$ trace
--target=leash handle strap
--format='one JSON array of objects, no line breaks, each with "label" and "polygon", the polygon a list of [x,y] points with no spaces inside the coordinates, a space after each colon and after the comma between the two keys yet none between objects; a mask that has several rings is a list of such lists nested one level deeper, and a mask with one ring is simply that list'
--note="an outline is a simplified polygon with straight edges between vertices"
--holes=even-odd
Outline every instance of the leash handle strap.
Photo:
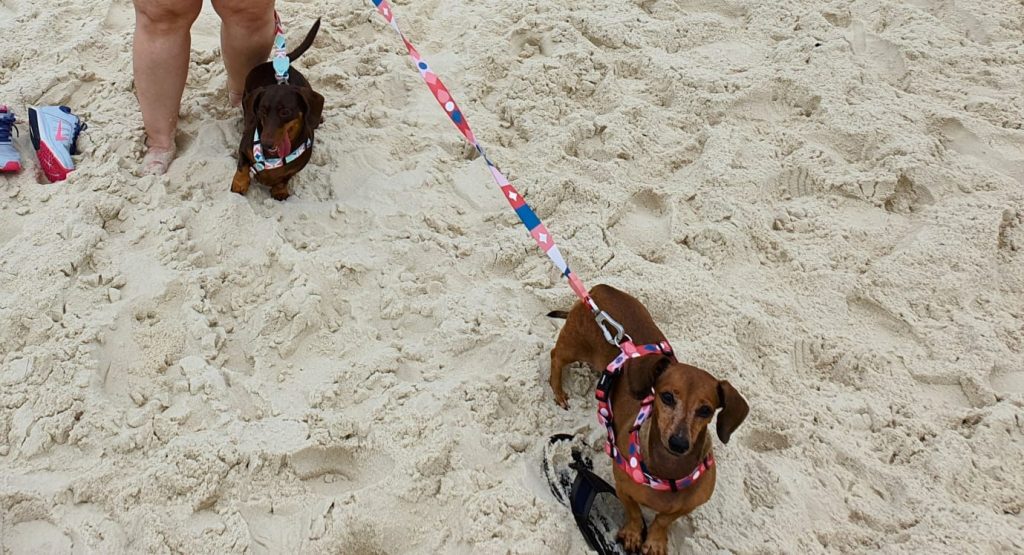
[{"label": "leash handle strap", "polygon": [[431,92],[448,117],[462,135],[477,151],[486,163],[492,177],[506,199],[538,246],[549,258],[567,280],[571,289],[581,301],[591,309],[607,341],[617,347],[628,337],[619,323],[599,308],[580,279],[569,267],[549,231],[523,197],[489,158],[474,134],[465,115],[447,88],[400,29],[393,9],[387,0],[370,0],[380,14],[402,40],[415,66]]}]

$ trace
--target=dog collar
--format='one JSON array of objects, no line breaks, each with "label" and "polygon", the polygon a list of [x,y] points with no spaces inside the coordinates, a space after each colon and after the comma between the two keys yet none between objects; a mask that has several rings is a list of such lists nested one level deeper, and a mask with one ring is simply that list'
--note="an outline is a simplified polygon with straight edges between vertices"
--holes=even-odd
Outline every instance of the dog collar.
[{"label": "dog collar", "polygon": [[281,167],[293,161],[303,154],[306,150],[311,148],[314,140],[310,137],[296,149],[283,158],[265,158],[262,152],[262,146],[260,140],[259,129],[254,130],[253,147],[253,156],[254,162],[251,167],[253,174],[269,169]]},{"label": "dog collar", "polygon": [[653,391],[642,402],[629,436],[628,453],[624,455],[616,446],[616,436],[611,401],[611,393],[615,379],[622,373],[622,369],[627,360],[649,355],[662,354],[668,356],[675,356],[668,341],[636,347],[630,340],[620,344],[621,353],[607,366],[598,383],[595,394],[598,402],[598,421],[606,427],[607,435],[606,452],[620,469],[635,482],[658,491],[677,491],[687,488],[697,481],[714,463],[713,455],[709,452],[693,471],[683,478],[672,480],[660,479],[650,474],[644,461],[641,450],[640,431],[643,424],[650,416],[653,411],[654,397]]}]

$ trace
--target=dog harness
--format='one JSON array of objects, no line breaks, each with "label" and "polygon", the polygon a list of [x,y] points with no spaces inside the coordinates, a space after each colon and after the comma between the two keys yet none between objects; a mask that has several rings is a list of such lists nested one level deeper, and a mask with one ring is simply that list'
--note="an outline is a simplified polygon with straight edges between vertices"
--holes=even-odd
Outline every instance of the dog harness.
[{"label": "dog harness", "polygon": [[370,0],[378,12],[401,39],[413,63],[432,94],[456,128],[486,163],[489,172],[505,198],[538,246],[559,270],[575,294],[591,311],[606,340],[620,350],[620,354],[603,373],[596,395],[599,402],[599,419],[608,428],[608,444],[606,451],[634,481],[660,491],[674,491],[689,486],[715,463],[710,453],[689,476],[675,480],[661,480],[648,474],[641,456],[639,446],[639,430],[642,423],[650,414],[653,408],[653,394],[644,400],[630,437],[630,452],[628,461],[616,449],[610,397],[612,383],[627,359],[650,354],[662,353],[671,355],[672,351],[667,342],[643,346],[637,349],[621,324],[599,308],[580,279],[569,267],[549,231],[518,191],[488,157],[472,130],[466,117],[445,85],[400,29],[393,9],[387,0]]},{"label": "dog harness", "polygon": [[254,162],[251,167],[251,173],[254,174],[270,169],[281,167],[293,161],[303,154],[307,149],[311,148],[313,143],[312,138],[307,138],[307,140],[296,149],[282,158],[265,158],[262,152],[259,130],[257,128],[254,132],[253,145],[253,156]]},{"label": "dog harness", "polygon": [[[253,145],[253,158],[254,162],[250,167],[250,174],[254,176],[262,171],[281,167],[293,161],[303,154],[306,150],[312,148],[313,140],[309,138],[295,150],[282,158],[265,158],[263,154],[259,131],[257,128],[254,132]],[[290,67],[290,63],[286,48],[286,43],[283,25],[276,9],[274,13],[275,21],[275,37],[272,50],[272,63],[275,73],[275,77],[279,85],[288,83],[288,71]]]},{"label": "dog harness", "polygon": [[642,457],[640,431],[643,424],[653,412],[654,396],[653,392],[641,401],[641,406],[630,432],[628,447],[628,452],[625,456],[617,449],[614,419],[611,404],[612,389],[615,381],[620,375],[627,360],[644,356],[660,354],[674,358],[673,350],[667,341],[637,347],[629,340],[620,345],[622,352],[607,366],[597,385],[595,395],[598,402],[598,421],[606,427],[607,435],[606,452],[620,469],[636,483],[648,486],[657,491],[677,491],[687,488],[697,481],[714,463],[713,455],[709,452],[693,471],[685,477],[673,480],[660,479],[651,475]]}]

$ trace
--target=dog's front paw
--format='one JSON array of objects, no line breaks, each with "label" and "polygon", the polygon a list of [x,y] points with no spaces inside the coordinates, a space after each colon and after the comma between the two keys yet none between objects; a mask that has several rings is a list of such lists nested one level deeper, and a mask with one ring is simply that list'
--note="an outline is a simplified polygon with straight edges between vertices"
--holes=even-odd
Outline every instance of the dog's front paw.
[{"label": "dog's front paw", "polygon": [[643,527],[638,524],[628,523],[620,529],[617,535],[618,540],[622,543],[627,552],[635,553],[640,550],[643,540]]},{"label": "dog's front paw", "polygon": [[559,391],[554,392],[555,401],[562,409],[567,410],[569,409],[568,396],[563,390]]},{"label": "dog's front paw", "polygon": [[643,555],[667,555],[667,539],[662,539],[659,541],[655,541],[649,538],[643,545],[641,551]]},{"label": "dog's front paw", "polygon": [[290,194],[286,186],[276,186],[271,189],[271,194],[272,198],[279,201],[283,201],[289,198]]},{"label": "dog's front paw", "polygon": [[236,171],[236,172],[232,180],[231,187],[231,191],[245,196],[250,185],[250,178],[248,173],[241,169]]}]

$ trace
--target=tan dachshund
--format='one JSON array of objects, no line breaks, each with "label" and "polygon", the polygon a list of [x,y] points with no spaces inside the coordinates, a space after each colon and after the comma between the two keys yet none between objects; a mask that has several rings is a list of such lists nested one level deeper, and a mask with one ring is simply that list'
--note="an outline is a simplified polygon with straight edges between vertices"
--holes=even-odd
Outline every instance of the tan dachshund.
[{"label": "tan dachshund", "polygon": [[[704,370],[678,362],[671,356],[656,354],[627,360],[611,394],[616,442],[619,452],[628,454],[631,430],[644,398],[654,394],[653,412],[640,429],[639,446],[649,474],[663,480],[677,480],[689,476],[712,454],[712,441],[706,429],[718,411],[716,434],[724,444],[748,415],[749,405],[729,382],[717,379]],[[672,522],[708,501],[714,491],[716,474],[713,464],[688,487],[674,491],[659,491],[633,480],[618,464],[612,464],[616,491],[626,510],[627,520],[617,535],[628,551],[641,551],[647,555],[661,555],[667,553],[667,533]],[[569,312],[552,312],[547,316],[567,319],[551,352],[550,384],[557,404],[568,409],[568,399],[562,385],[562,373],[565,366],[579,360],[602,372],[621,352],[606,341],[589,308],[578,301]],[[589,292],[597,304],[621,323],[636,345],[655,344],[667,340],[647,310],[636,298],[609,286],[599,284]],[[657,513],[644,542],[641,504]]]}]

